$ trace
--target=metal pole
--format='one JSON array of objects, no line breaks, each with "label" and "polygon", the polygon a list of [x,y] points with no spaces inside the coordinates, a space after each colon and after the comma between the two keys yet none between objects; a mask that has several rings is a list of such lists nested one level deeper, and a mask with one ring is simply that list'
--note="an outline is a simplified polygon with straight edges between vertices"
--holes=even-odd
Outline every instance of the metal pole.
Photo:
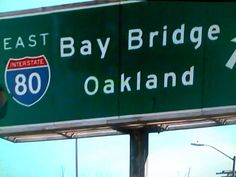
[{"label": "metal pole", "polygon": [[144,129],[140,129],[138,130],[134,130],[130,132],[130,177],[146,177],[148,176],[147,171],[147,166],[148,148],[148,132]]},{"label": "metal pole", "polygon": [[232,176],[233,177],[235,177],[235,161],[236,157],[234,155],[233,158],[223,152],[215,147],[207,144],[195,143],[191,143],[191,145],[196,146],[204,146],[209,147],[219,152],[220,153],[233,161]]},{"label": "metal pole", "polygon": [[212,148],[220,153],[225,156],[232,160],[233,160],[233,158],[221,151],[215,147],[210,145],[204,145],[209,147]]},{"label": "metal pole", "polygon": [[236,157],[234,155],[233,160],[233,164],[232,173],[232,177],[235,177],[235,159]]},{"label": "metal pole", "polygon": [[75,142],[75,177],[78,177],[78,140],[76,137]]}]

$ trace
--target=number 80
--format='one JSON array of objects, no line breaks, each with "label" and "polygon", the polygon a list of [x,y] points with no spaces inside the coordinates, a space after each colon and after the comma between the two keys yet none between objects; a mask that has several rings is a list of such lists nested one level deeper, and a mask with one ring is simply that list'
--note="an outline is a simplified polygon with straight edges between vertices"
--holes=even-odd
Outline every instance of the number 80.
[{"label": "number 80", "polygon": [[[20,74],[16,75],[15,80],[16,85],[15,86],[15,93],[20,96],[24,95],[29,90],[32,94],[36,94],[39,93],[39,92],[41,88],[41,78],[39,74],[35,72],[34,72],[30,74],[28,80],[27,79],[25,75],[24,74]],[[36,79],[37,83],[36,88],[33,87],[33,79]]]}]

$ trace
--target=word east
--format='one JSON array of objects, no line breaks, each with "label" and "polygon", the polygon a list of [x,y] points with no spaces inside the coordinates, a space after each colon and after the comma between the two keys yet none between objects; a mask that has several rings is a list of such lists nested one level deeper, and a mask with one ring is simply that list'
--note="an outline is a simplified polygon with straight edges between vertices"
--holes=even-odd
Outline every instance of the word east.
[{"label": "word east", "polygon": [[0,44],[2,43],[1,49],[2,47],[5,51],[9,50],[18,49],[29,48],[33,48],[38,46],[42,47],[47,45],[48,37],[49,37],[49,33],[42,33],[38,34],[31,34],[28,36],[9,37],[3,38]]},{"label": "word east", "polygon": [[[150,90],[157,89],[162,87],[163,88],[176,87],[177,85],[177,78],[178,80],[179,78],[178,83],[180,83],[185,87],[194,85],[194,65],[177,77],[177,75],[175,72],[171,72],[165,73],[161,76],[154,74],[150,74],[146,76],[142,76],[142,72],[138,71],[135,76],[128,76],[124,73],[121,74],[120,79],[119,91],[122,93],[123,92],[127,92],[138,91],[142,89]],[[115,88],[117,88],[117,86],[115,86],[115,81],[112,79],[107,79],[103,81],[101,81],[98,77],[94,76],[90,76],[88,77],[87,77],[84,83],[84,90],[87,95],[91,96],[95,95],[99,92],[103,92],[105,94],[114,94],[115,92]]]}]

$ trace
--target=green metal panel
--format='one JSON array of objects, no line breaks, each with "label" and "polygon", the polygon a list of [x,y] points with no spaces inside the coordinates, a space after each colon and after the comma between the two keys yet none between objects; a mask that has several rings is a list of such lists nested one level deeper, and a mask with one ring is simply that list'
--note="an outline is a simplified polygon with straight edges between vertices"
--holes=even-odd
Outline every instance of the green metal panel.
[{"label": "green metal panel", "polygon": [[225,66],[228,61],[236,48],[236,43],[230,41],[236,37],[235,32],[236,25],[234,21],[236,14],[234,8],[236,3],[230,3],[228,4],[220,4],[212,5],[212,8],[208,8],[207,20],[220,25],[221,27],[221,32],[218,40],[214,42],[212,41],[207,41],[205,45],[206,45],[205,52],[205,57],[204,90],[203,96],[204,100],[203,107],[209,107],[223,105],[235,105],[236,91],[235,93],[236,83],[236,70],[235,66],[231,70]]},{"label": "green metal panel", "polygon": [[[130,114],[157,112],[187,109],[200,108],[202,103],[202,81],[204,50],[204,44],[196,50],[194,48],[194,44],[190,42],[189,35],[191,29],[195,26],[205,26],[205,7],[202,3],[198,4],[198,8],[195,8],[195,3],[159,2],[160,3],[154,2],[150,3],[141,3],[127,6],[123,6],[122,17],[124,23],[122,23],[122,40],[124,43],[124,48],[122,48],[121,70],[129,75],[135,76],[138,71],[141,71],[142,75],[141,91],[135,91],[136,81],[133,85],[134,91],[120,95],[121,103],[121,114]],[[127,50],[127,38],[129,29],[138,29],[136,28],[143,30],[143,44],[140,49],[132,50]],[[189,86],[183,86],[182,81],[182,76],[185,71],[190,70],[191,67],[194,67],[194,83]],[[175,30],[181,28],[181,24],[186,26],[182,34],[183,37],[176,37],[179,38],[183,38],[183,44],[173,44],[172,35]],[[152,74],[156,75],[157,79],[157,88],[149,89],[146,88],[147,77]],[[170,73],[176,75],[176,84],[172,85],[172,79],[168,78],[168,85],[165,87],[165,74]],[[153,46],[150,47],[150,32],[157,32],[158,34],[153,41]],[[196,16],[197,13],[203,14],[199,16]]]},{"label": "green metal panel", "polygon": [[[231,62],[230,68],[225,66],[229,59],[234,60],[233,53],[236,46],[231,40],[235,37],[235,29],[236,3],[177,2],[140,2],[117,5],[48,13],[0,20],[0,81],[4,89],[8,101],[6,114],[0,121],[0,127],[30,124],[48,123],[64,121],[82,120],[121,116],[128,116],[142,114],[207,108],[223,106],[231,106],[236,104],[236,69]],[[17,91],[22,92],[23,86],[29,91],[31,86],[31,90],[35,91],[39,87],[36,73],[29,79],[31,73],[37,72],[34,67],[26,78],[25,85],[16,89],[17,82],[23,82],[10,75],[5,78],[8,60],[29,57],[36,57],[42,55],[47,59],[51,74],[49,86],[44,95],[32,105],[26,106],[19,104],[20,95],[13,99],[12,94],[7,91],[6,81],[12,80],[12,92]],[[26,72],[26,68],[17,68],[17,73]]]}]

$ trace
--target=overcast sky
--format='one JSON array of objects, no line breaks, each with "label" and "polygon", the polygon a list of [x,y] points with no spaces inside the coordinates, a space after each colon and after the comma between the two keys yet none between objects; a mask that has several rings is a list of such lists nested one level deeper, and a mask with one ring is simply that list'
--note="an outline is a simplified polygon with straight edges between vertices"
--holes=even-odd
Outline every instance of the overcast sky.
[{"label": "overcast sky", "polygon": [[[190,146],[191,142],[198,142],[212,145],[220,149],[231,156],[236,155],[236,125],[231,126],[226,126],[210,128],[177,131],[160,133],[161,134],[154,133],[150,135],[149,172],[149,177],[186,177],[190,170],[190,177],[216,177],[215,173],[224,170],[231,170],[232,166],[232,161],[210,148],[204,147],[196,147]],[[75,176],[75,140],[54,141],[16,144],[0,139],[0,177],[59,177],[64,175],[64,177],[71,177]],[[120,136],[79,139],[78,149],[79,153],[79,177],[129,177],[129,136]],[[75,0],[0,0],[0,12],[19,10],[32,8],[78,2]]]},{"label": "overcast sky", "polygon": [[[149,173],[149,177],[185,177],[190,169],[190,177],[216,177],[215,173],[224,170],[232,170],[232,161],[218,152],[208,147],[197,147],[189,145],[192,142],[197,142],[213,145],[231,156],[235,155],[236,140],[235,136],[236,132],[236,125],[231,126],[226,126],[188,130],[183,130],[170,132],[156,133],[150,134],[149,153],[149,161],[148,165]],[[60,177],[64,172],[64,177],[75,177],[75,140],[50,141],[46,142],[24,143],[15,144],[4,140],[0,140],[0,177]],[[79,177],[129,177],[129,136],[117,136],[79,139],[78,144]]]},{"label": "overcast sky", "polygon": [[56,5],[68,4],[73,3],[79,2],[94,1],[92,0],[1,0],[0,3],[0,12],[4,12],[11,11],[20,10],[36,8],[43,7],[51,6]]}]

